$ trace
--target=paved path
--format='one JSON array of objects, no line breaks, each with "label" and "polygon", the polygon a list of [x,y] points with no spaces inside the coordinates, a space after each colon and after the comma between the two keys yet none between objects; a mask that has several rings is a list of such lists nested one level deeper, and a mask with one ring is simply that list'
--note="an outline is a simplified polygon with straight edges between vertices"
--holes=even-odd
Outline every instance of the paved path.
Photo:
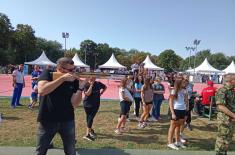
[{"label": "paved path", "polygon": [[[215,155],[215,152],[211,151],[183,151],[165,150],[144,150],[126,149],[122,150],[118,149],[78,149],[77,154],[78,155]],[[31,147],[0,147],[0,155],[33,155],[34,151],[35,148]],[[63,150],[59,149],[52,149],[46,154],[49,155],[64,155],[64,154]],[[235,155],[235,152],[230,152],[227,154],[231,155]]]}]

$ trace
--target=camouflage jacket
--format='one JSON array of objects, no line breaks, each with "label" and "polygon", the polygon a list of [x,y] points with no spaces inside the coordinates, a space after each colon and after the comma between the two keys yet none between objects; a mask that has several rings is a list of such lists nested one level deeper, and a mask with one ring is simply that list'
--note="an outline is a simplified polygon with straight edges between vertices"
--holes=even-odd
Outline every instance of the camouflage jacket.
[{"label": "camouflage jacket", "polygon": [[233,86],[229,86],[225,84],[225,85],[218,90],[215,97],[216,99],[216,105],[223,105],[228,108],[231,112],[235,113],[235,91]]}]

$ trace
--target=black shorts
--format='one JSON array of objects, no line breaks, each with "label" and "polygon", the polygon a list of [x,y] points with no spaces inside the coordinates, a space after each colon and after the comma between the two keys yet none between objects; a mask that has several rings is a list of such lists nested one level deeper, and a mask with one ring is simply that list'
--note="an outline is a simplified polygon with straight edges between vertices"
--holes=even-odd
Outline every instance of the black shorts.
[{"label": "black shorts", "polygon": [[121,109],[121,113],[119,114],[124,115],[128,115],[126,114],[130,111],[130,107],[132,103],[127,101],[121,101],[120,104]]},{"label": "black shorts", "polygon": [[151,102],[145,102],[146,105],[153,104],[152,100]]},{"label": "black shorts", "polygon": [[[184,119],[185,119],[186,114],[186,110],[178,110],[174,109],[174,112],[176,116],[176,119],[174,120]],[[173,120],[172,118],[172,114],[171,116],[171,120]]]}]

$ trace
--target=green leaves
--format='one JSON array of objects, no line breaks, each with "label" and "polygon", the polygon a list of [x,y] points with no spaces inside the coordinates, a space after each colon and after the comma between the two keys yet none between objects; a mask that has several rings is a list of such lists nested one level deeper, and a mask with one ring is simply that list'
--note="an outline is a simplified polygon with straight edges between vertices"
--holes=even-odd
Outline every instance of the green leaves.
[{"label": "green leaves", "polygon": [[180,69],[180,63],[183,59],[180,56],[176,55],[174,51],[170,49],[168,50],[166,50],[161,53],[160,54],[158,57],[157,65],[164,68],[166,72],[179,71]]}]

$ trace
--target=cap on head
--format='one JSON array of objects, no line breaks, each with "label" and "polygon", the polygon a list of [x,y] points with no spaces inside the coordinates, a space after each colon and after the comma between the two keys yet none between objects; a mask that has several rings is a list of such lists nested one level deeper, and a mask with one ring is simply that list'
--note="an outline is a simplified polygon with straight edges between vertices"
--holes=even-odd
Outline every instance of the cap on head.
[{"label": "cap on head", "polygon": [[212,82],[214,81],[208,80],[207,83],[207,85],[213,86],[214,83]]}]

